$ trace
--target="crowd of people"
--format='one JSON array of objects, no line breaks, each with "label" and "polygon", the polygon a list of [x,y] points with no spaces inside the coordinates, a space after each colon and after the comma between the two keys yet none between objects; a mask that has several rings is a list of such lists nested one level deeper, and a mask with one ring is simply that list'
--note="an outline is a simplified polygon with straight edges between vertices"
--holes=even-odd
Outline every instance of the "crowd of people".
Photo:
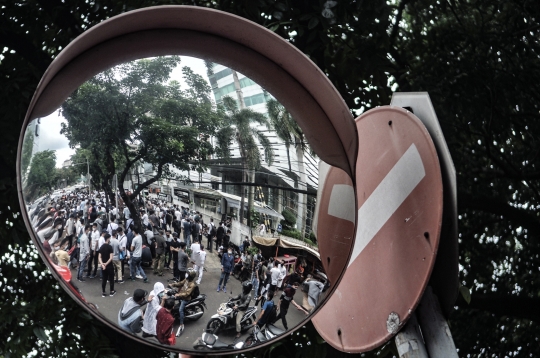
[{"label": "crowd of people", "polygon": [[[99,272],[103,297],[116,295],[115,284],[124,284],[124,279],[148,281],[142,262],[150,263],[154,274],[161,276],[171,269],[174,283],[168,286],[176,290],[175,297],[167,297],[163,283],[157,282],[150,293],[142,289],[136,289],[132,296],[125,301],[118,314],[118,324],[124,329],[133,333],[142,333],[143,337],[156,337],[162,344],[174,344],[172,327],[174,323],[171,312],[176,300],[180,300],[178,336],[184,331],[184,308],[203,278],[207,254],[214,249],[221,257],[221,272],[217,286],[217,292],[227,292],[227,282],[233,273],[246,283],[242,294],[237,297],[238,323],[243,311],[252,300],[261,305],[262,311],[258,318],[258,325],[267,324],[274,307],[273,297],[280,289],[279,305],[274,311],[280,312],[269,323],[281,319],[284,328],[288,329],[286,317],[290,303],[306,314],[312,311],[325,287],[323,283],[309,275],[304,275],[305,262],[297,264],[295,272],[288,272],[284,263],[271,257],[265,260],[259,249],[251,248],[250,240],[246,237],[238,249],[230,243],[231,228],[230,221],[220,222],[216,225],[212,218],[205,224],[201,214],[178,205],[171,205],[158,200],[137,202],[136,212],[139,217],[140,227],[135,224],[133,212],[126,207],[120,209],[106,203],[103,194],[81,190],[68,192],[54,200],[46,200],[30,207],[29,214],[43,250],[55,264],[73,269],[77,272],[77,280],[81,282],[96,278]],[[296,291],[301,285],[304,298],[301,306],[293,300]],[[239,338],[241,328],[237,323],[237,334]],[[109,283],[109,293],[105,291]],[[145,313],[141,308],[146,305]]]}]

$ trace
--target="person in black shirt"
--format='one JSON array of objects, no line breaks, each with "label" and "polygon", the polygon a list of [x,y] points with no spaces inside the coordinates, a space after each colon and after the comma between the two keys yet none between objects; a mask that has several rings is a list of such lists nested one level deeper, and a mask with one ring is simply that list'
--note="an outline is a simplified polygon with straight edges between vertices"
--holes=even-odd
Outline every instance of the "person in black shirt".
[{"label": "person in black shirt", "polygon": [[282,319],[282,323],[285,330],[288,330],[288,327],[286,319],[286,315],[288,311],[290,303],[292,304],[299,310],[303,312],[307,315],[310,314],[294,301],[294,295],[296,291],[299,286],[299,282],[295,282],[291,285],[288,285],[285,289],[281,295],[279,302],[280,302],[279,313],[275,319],[274,323],[280,319]]},{"label": "person in black shirt", "polygon": [[[218,227],[216,231],[216,251],[219,250],[219,246],[221,246],[223,238],[225,235],[225,229],[223,225],[223,222],[220,222]],[[226,249],[225,247],[224,252]]]},{"label": "person in black shirt", "polygon": [[229,246],[231,230],[227,230],[227,234],[223,236],[223,250],[225,251],[227,250]]},{"label": "person in black shirt", "polygon": [[170,249],[172,254],[173,262],[173,274],[175,279],[179,278],[180,273],[178,269],[178,252],[180,248],[180,243],[178,240],[178,233],[174,232],[173,235],[173,239],[170,244]]},{"label": "person in black shirt", "polygon": [[105,290],[107,279],[110,284],[110,296],[113,296],[117,293],[114,289],[114,267],[112,262],[113,258],[113,249],[110,243],[111,234],[104,234],[105,242],[98,251],[98,261],[103,273],[102,282],[102,297],[106,296]]}]

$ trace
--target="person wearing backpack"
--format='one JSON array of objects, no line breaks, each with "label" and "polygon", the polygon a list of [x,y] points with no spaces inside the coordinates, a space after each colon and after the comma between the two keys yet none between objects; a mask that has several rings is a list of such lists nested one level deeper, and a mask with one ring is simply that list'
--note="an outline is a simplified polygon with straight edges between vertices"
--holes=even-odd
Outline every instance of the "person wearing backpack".
[{"label": "person wearing backpack", "polygon": [[145,298],[149,292],[141,289],[135,289],[133,296],[125,300],[123,305],[118,314],[118,323],[121,328],[133,334],[141,333],[143,322],[143,313],[141,308],[145,303]]},{"label": "person wearing backpack", "polygon": [[273,301],[274,291],[269,291],[267,294],[267,300],[262,307],[261,312],[255,324],[256,325],[261,328],[265,325],[272,322],[276,319],[277,315],[277,306]]}]

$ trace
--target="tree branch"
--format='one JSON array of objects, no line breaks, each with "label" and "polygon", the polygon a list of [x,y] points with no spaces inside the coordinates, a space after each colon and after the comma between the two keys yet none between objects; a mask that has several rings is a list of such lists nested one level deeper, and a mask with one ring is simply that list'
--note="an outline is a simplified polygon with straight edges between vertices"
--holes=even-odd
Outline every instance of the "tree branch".
[{"label": "tree branch", "polygon": [[138,187],[131,195],[131,200],[133,200],[143,189],[147,187],[161,178],[163,170],[163,167],[164,163],[160,163],[158,166],[157,173],[154,177],[138,185]]},{"label": "tree branch", "polygon": [[491,198],[493,197],[477,196],[473,197],[469,193],[459,192],[458,195],[459,210],[466,209],[478,210],[502,216],[526,228],[529,234],[529,238],[538,241],[540,236],[540,222],[536,216],[525,210],[514,207],[500,200]]},{"label": "tree branch", "polygon": [[521,297],[517,296],[500,294],[486,294],[472,293],[470,304],[468,304],[462,299],[458,299],[456,305],[461,308],[468,309],[477,309],[490,312],[500,316],[510,316],[514,318],[519,318],[531,320],[536,322],[540,322],[540,298]]}]

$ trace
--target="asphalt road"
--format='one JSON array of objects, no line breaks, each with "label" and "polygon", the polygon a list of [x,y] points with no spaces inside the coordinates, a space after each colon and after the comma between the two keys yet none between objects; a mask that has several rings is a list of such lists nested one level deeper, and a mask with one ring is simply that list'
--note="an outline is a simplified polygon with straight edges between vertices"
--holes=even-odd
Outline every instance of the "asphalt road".
[{"label": "asphalt road", "polygon": [[[220,262],[216,252],[213,253],[208,253],[203,278],[199,286],[201,294],[207,294],[206,302],[208,309],[198,321],[185,321],[185,330],[181,336],[177,338],[176,347],[187,350],[193,350],[193,344],[202,334],[212,315],[216,314],[219,305],[228,300],[229,296],[239,294],[241,290],[241,282],[231,275],[227,287],[227,293],[216,292],[217,285],[221,272]],[[125,299],[132,296],[135,289],[140,288],[150,292],[156,282],[161,282],[167,287],[167,280],[173,278],[172,271],[165,270],[163,277],[154,275],[151,268],[144,268],[149,281],[147,284],[138,279],[133,282],[129,280],[122,284],[115,284],[116,295],[112,297],[102,297],[101,282],[98,271],[98,277],[81,282],[75,281],[87,301],[96,305],[99,312],[113,323],[117,324],[118,312],[122,306]],[[286,318],[290,329],[306,319],[306,315],[291,305]],[[219,339],[228,344],[233,343],[236,333],[234,328],[219,334]],[[298,305],[302,305],[302,293],[299,288],[294,298]],[[129,266],[125,265],[125,278],[129,278]],[[244,332],[240,340],[245,340],[251,330]],[[278,328],[283,328],[281,320],[275,323]],[[274,298],[274,302],[279,302],[279,291]],[[154,338],[144,338],[156,343],[159,342]],[[256,318],[260,313],[260,306],[257,306]],[[72,276],[76,278],[76,272],[72,269]],[[107,283],[106,292],[109,293],[109,283]],[[174,328],[176,332],[179,323],[176,323]],[[251,305],[255,305],[252,300]]]}]

